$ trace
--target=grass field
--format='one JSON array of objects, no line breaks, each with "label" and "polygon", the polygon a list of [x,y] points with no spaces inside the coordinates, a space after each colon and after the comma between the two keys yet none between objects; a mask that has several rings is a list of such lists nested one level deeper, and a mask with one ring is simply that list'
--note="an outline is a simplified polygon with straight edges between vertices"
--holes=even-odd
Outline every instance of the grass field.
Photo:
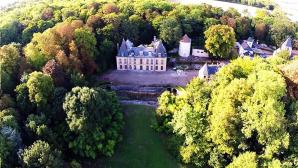
[{"label": "grass field", "polygon": [[125,119],[126,123],[124,131],[123,141],[118,145],[114,155],[110,158],[103,160],[101,163],[103,167],[110,168],[174,168],[179,167],[177,162],[168,152],[159,134],[154,130],[150,127],[155,120],[154,112],[154,108],[148,106],[138,105],[126,105],[123,106],[125,113]]}]

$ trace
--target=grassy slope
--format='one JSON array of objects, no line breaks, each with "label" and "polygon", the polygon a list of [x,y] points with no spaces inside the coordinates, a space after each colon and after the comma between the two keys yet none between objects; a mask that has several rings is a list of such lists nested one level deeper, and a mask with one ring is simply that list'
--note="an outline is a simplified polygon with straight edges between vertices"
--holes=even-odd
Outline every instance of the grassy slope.
[{"label": "grassy slope", "polygon": [[155,168],[174,168],[178,167],[177,161],[168,153],[158,133],[149,126],[155,121],[154,113],[154,109],[151,107],[139,105],[124,105],[126,125],[125,126],[123,141],[119,144],[115,153],[112,158],[109,158],[103,161],[104,167],[119,168]]}]

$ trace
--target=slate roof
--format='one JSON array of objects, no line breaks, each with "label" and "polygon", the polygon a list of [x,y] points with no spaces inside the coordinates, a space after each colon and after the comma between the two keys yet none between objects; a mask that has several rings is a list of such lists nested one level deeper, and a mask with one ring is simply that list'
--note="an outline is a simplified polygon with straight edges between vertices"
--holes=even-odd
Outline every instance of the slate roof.
[{"label": "slate roof", "polygon": [[123,38],[121,46],[119,48],[118,52],[118,56],[126,56],[124,57],[131,56],[140,56],[157,57],[162,56],[160,57],[165,57],[167,56],[167,52],[161,40],[159,40],[155,39],[150,45],[143,46],[145,45],[140,45],[136,47],[134,47],[132,42],[128,40],[125,41]]},{"label": "slate roof", "polygon": [[203,67],[199,70],[199,75],[208,76],[215,74],[219,69],[218,66],[209,66],[206,62]]},{"label": "slate roof", "polygon": [[250,47],[246,41],[243,41],[241,45],[244,50],[253,51],[251,47]]},{"label": "slate roof", "polygon": [[120,47],[118,51],[118,55],[121,56],[128,56],[128,51],[126,43],[127,42],[123,39]]},{"label": "slate roof", "polygon": [[246,40],[249,42],[254,42],[254,39],[251,37],[250,37]]},{"label": "slate roof", "polygon": [[191,41],[191,39],[187,36],[189,35],[185,34],[180,41],[186,43],[190,43]]},{"label": "slate roof", "polygon": [[128,49],[132,48],[134,44],[128,39],[126,41],[126,45]]},{"label": "slate roof", "polygon": [[289,36],[289,38],[287,38],[285,42],[282,44],[282,48],[292,48],[292,40]]},{"label": "slate roof", "polygon": [[160,41],[156,42],[157,44],[155,48],[155,52],[158,53],[166,53],[166,50],[162,42],[163,41]]}]

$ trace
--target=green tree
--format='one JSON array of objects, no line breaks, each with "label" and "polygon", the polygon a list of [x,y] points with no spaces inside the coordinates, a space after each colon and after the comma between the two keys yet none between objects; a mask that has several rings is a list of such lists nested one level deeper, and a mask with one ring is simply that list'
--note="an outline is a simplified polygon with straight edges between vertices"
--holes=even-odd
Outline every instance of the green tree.
[{"label": "green tree", "polygon": [[204,22],[204,30],[206,30],[210,27],[214,25],[220,24],[220,21],[218,19],[212,18],[207,18]]},{"label": "green tree", "polygon": [[258,166],[258,162],[256,153],[252,152],[248,152],[244,153],[240,155],[236,158],[234,158],[232,163],[227,166],[227,168],[240,168],[244,167],[249,168],[257,168]]},{"label": "green tree", "polygon": [[29,92],[26,83],[21,83],[23,84],[18,85],[15,90],[16,94],[16,98],[17,108],[20,110],[23,117],[26,118],[28,114],[35,110],[36,106],[36,105],[31,102],[29,98]]},{"label": "green tree", "polygon": [[272,25],[270,27],[269,34],[274,45],[279,46],[285,41],[288,36],[294,37],[295,35],[295,29],[294,24],[289,21],[285,19],[276,18]]},{"label": "green tree", "polygon": [[5,45],[0,48],[0,58],[1,70],[13,75],[17,72],[18,68],[18,64],[20,59],[20,55],[19,50],[15,45],[11,44],[7,45]]},{"label": "green tree", "polygon": [[8,44],[10,45],[5,45],[0,48],[0,58],[1,70],[0,74],[1,86],[1,90],[7,93],[11,93],[16,85],[17,81],[16,77],[19,69],[19,62],[21,57],[20,56],[19,50],[15,44]]},{"label": "green tree", "polygon": [[21,38],[19,38],[21,35],[21,25],[20,21],[15,19],[16,18],[12,18],[12,19],[5,22],[4,20],[0,26],[0,39],[1,37],[0,45],[4,45],[7,44],[14,42],[20,42]]},{"label": "green tree", "polygon": [[30,146],[26,148],[25,149],[21,157],[23,164],[24,167],[30,167],[34,168],[45,167],[63,167],[63,161],[61,157],[61,152],[58,150],[52,148],[47,142],[38,140],[39,141],[36,141]]},{"label": "green tree", "polygon": [[81,53],[81,55],[88,56],[94,59],[96,54],[97,54],[96,43],[96,39],[93,34],[92,32],[87,29],[81,28],[75,30],[74,35],[76,45],[80,51]]},{"label": "green tree", "polygon": [[75,153],[81,156],[95,158],[97,154],[101,154],[109,156],[113,154],[116,143],[119,141],[120,136],[119,131],[121,130],[123,123],[123,118],[120,109],[118,101],[113,93],[109,93],[104,90],[98,88],[94,89],[85,87],[74,87],[72,91],[67,94],[64,101],[63,108],[67,115],[66,120],[70,131],[70,135],[69,146]]},{"label": "green tree", "polygon": [[54,89],[54,86],[52,78],[48,75],[46,75],[40,72],[36,72],[36,71],[30,74],[27,82],[26,85],[28,89],[30,101],[33,103],[35,103],[39,106],[47,104],[48,101],[51,96]]},{"label": "green tree", "polygon": [[[254,60],[238,58],[222,68],[209,82],[205,82],[199,79],[195,79],[184,89],[178,88],[178,95],[173,95],[168,92],[163,93],[159,100],[159,106],[157,110],[157,115],[158,119],[164,117],[164,122],[159,122],[160,126],[167,126],[166,132],[171,136],[171,131],[177,136],[183,138],[179,148],[180,156],[183,162],[193,164],[198,167],[241,167],[244,163],[246,167],[272,166],[289,165],[295,165],[296,157],[293,157],[298,150],[295,148],[297,138],[295,125],[297,124],[297,104],[286,107],[289,102],[284,99],[286,95],[286,83],[278,66],[270,61],[259,58],[252,59]],[[285,152],[285,156],[279,155]],[[289,125],[294,126],[289,129]],[[283,161],[284,156],[287,160]],[[288,107],[292,107],[290,111]]]},{"label": "green tree", "polygon": [[172,46],[178,42],[182,35],[182,31],[180,23],[174,18],[168,18],[164,20],[163,21],[160,26],[159,30],[160,34],[160,38],[169,45]]},{"label": "green tree", "polygon": [[206,37],[205,46],[206,48],[213,56],[223,58],[229,58],[229,56],[230,52],[236,41],[235,36],[234,30],[230,27],[225,25],[213,25],[215,26],[211,26],[208,30],[205,31],[205,39]]},{"label": "green tree", "polygon": [[25,123],[27,133],[31,139],[35,140],[33,139],[47,140],[48,142],[52,142],[53,145],[55,141],[54,138],[54,136],[52,131],[48,126],[46,121],[50,119],[48,116],[48,118],[43,114],[38,115],[32,114],[30,114],[27,118],[26,122]]},{"label": "green tree", "polygon": [[1,130],[0,135],[0,163],[1,167],[12,167],[17,166],[17,151],[20,149],[22,141],[19,130],[20,130],[18,125],[17,118],[18,114],[16,110],[12,108],[6,108],[8,109],[1,110],[0,113],[0,126]]},{"label": "green tree", "polygon": [[45,65],[48,60],[53,59],[58,52],[61,46],[57,44],[60,42],[58,35],[55,33],[53,29],[49,29],[43,33],[35,33],[33,37],[31,42],[25,46],[24,50],[25,56],[27,60],[35,69],[39,70],[41,69],[43,65]]},{"label": "green tree", "polygon": [[15,84],[16,82],[12,75],[8,73],[5,71],[0,71],[0,76],[1,86],[0,90],[4,93],[11,93],[14,88],[16,84]]},{"label": "green tree", "polygon": [[250,18],[246,17],[240,17],[236,19],[236,34],[239,40],[240,39],[244,39],[248,37],[250,33],[250,32],[252,29],[251,25],[251,21]]}]

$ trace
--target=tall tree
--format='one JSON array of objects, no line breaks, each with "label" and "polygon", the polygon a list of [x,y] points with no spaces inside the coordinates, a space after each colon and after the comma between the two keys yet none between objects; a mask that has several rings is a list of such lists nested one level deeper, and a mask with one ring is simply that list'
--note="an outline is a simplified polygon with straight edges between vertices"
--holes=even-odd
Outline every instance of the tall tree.
[{"label": "tall tree", "polygon": [[205,31],[205,39],[206,37],[205,45],[206,49],[215,57],[225,58],[229,58],[229,56],[230,52],[236,41],[235,37],[235,33],[233,29],[233,28],[230,27],[225,25],[213,25],[215,26],[211,26],[208,30]]},{"label": "tall tree", "polygon": [[75,87],[66,95],[65,100],[63,104],[63,108],[67,115],[66,119],[70,132],[70,136],[69,147],[77,154],[86,157],[95,158],[99,154],[110,156],[113,154],[116,143],[118,142],[120,137],[119,132],[121,130],[123,123],[122,113],[120,112],[119,105],[115,96],[115,95],[98,88],[94,89],[85,87]]},{"label": "tall tree", "polygon": [[36,72],[36,71],[30,74],[27,82],[26,85],[28,87],[29,97],[31,102],[34,103],[35,103],[39,106],[46,105],[48,101],[51,96],[54,89],[53,81],[51,77],[40,72]]},{"label": "tall tree", "polygon": [[166,18],[161,24],[159,30],[160,34],[160,38],[169,45],[172,46],[176,44],[178,42],[182,35],[182,31],[180,23],[174,18]]},{"label": "tall tree", "polygon": [[25,149],[22,155],[22,160],[24,168],[25,167],[63,167],[63,162],[61,156],[61,151],[54,149],[50,146],[47,142],[38,140],[38,141],[35,142],[30,146],[26,148]]}]

